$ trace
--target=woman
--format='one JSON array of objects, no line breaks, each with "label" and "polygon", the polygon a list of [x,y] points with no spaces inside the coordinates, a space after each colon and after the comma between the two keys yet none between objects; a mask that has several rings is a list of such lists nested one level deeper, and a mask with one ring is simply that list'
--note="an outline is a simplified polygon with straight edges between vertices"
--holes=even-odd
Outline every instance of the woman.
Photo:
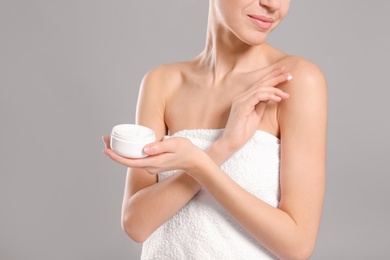
[{"label": "woman", "polygon": [[121,157],[110,150],[109,136],[103,136],[107,147],[103,152],[115,161],[128,167],[127,179],[122,211],[122,225],[126,233],[137,242],[144,242],[142,259],[307,259],[312,254],[318,232],[325,188],[325,157],[327,110],[327,88],[323,74],[315,65],[302,58],[288,55],[274,48],[265,42],[268,35],[286,16],[290,0],[210,0],[206,45],[204,51],[192,61],[161,66],[148,73],[143,80],[137,107],[137,123],[153,129],[159,141],[145,147],[143,151],[151,156],[144,159],[130,159]]}]

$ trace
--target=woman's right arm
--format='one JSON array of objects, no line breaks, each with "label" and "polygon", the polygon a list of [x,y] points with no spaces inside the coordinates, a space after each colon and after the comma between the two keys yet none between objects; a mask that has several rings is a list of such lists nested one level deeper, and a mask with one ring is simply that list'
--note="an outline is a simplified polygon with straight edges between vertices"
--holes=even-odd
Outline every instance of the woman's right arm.
[{"label": "woman's right arm", "polygon": [[[152,175],[141,169],[132,168],[128,168],[122,207],[122,227],[128,236],[137,242],[143,242],[151,233],[172,216],[190,200],[200,189],[200,185],[191,177],[184,173],[174,175],[159,183],[156,175]],[[146,75],[142,81],[138,100],[136,118],[136,123],[150,128],[154,130],[156,135],[156,140],[162,140],[167,131],[164,118],[165,104],[165,97],[162,85],[164,78],[164,73],[162,73],[163,68],[157,68]]]},{"label": "woman's right arm", "polygon": [[[137,242],[142,242],[161,225],[175,214],[190,201],[201,188],[200,184],[184,172],[180,172],[169,177],[160,182],[157,179],[157,175],[153,175],[141,169],[133,168],[128,168],[122,207],[122,227],[128,236]],[[156,135],[156,140],[162,140],[167,131],[164,118],[165,104],[166,95],[170,91],[161,87],[167,79],[172,83],[176,80],[163,68],[157,68],[146,75],[142,81],[137,108],[136,123],[142,125],[146,126],[154,130]],[[213,145],[208,152],[211,158],[220,166],[231,155],[220,152],[217,145]],[[106,142],[109,142],[109,138],[107,138]]]}]

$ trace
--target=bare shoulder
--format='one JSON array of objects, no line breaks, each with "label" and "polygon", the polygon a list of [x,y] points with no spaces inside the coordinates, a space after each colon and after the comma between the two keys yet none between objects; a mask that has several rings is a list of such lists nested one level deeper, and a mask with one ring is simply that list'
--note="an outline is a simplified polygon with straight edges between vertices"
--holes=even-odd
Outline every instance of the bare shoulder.
[{"label": "bare shoulder", "polygon": [[182,76],[186,66],[187,66],[185,62],[181,63],[177,63],[167,64],[161,65],[153,69],[146,73],[142,81],[142,87],[145,88],[151,89],[158,92],[162,91],[166,91],[175,86],[179,85],[182,80]]},{"label": "bare shoulder", "polygon": [[287,123],[296,125],[300,120],[303,126],[304,121],[323,125],[326,124],[327,104],[327,85],[325,77],[323,73],[319,67],[313,63],[303,58],[295,56],[287,56],[281,63],[285,66],[286,70],[292,74],[293,79],[285,84],[281,85],[281,89],[290,94],[290,97],[286,100],[280,103],[278,110],[279,123],[283,129],[283,122],[286,126]]},{"label": "bare shoulder", "polygon": [[293,80],[286,85],[286,86],[290,92],[298,92],[307,90],[311,89],[314,91],[327,92],[327,87],[326,80],[324,75],[320,68],[315,64],[308,60],[301,57],[295,56],[286,56],[282,62],[288,72],[292,73]]},{"label": "bare shoulder", "polygon": [[136,119],[137,123],[147,126],[155,130],[155,131],[160,139],[165,135],[166,131],[165,114],[167,101],[172,94],[181,84],[183,67],[186,65],[179,63],[171,64],[162,65],[146,73],[142,81],[138,97]]},{"label": "bare shoulder", "polygon": [[269,59],[274,66],[278,67],[282,66],[285,67],[286,72],[290,72],[293,76],[293,80],[287,84],[282,85],[279,87],[287,89],[291,91],[299,91],[307,87],[312,87],[316,86],[318,91],[326,91],[326,81],[323,73],[317,65],[306,59],[298,56],[290,55],[279,50],[267,44],[266,48],[269,53]]}]

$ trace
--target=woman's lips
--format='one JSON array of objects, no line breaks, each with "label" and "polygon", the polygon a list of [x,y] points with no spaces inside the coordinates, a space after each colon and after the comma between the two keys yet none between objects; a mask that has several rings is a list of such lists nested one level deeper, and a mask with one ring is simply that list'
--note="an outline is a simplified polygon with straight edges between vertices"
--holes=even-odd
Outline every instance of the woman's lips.
[{"label": "woman's lips", "polygon": [[254,15],[248,15],[248,16],[252,21],[254,24],[260,28],[265,29],[269,29],[274,21],[272,18],[269,18],[264,16]]}]

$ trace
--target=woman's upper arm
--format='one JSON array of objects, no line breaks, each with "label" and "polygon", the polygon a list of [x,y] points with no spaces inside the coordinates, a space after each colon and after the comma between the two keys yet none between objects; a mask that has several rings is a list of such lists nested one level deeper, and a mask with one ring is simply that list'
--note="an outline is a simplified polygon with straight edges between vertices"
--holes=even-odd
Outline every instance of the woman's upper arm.
[{"label": "woman's upper arm", "polygon": [[327,88],[325,79],[321,71],[313,64],[307,61],[302,60],[295,64],[292,71],[294,79],[286,85],[284,90],[290,94],[289,99],[284,101],[280,104],[278,116],[281,133],[281,156],[280,173],[281,199],[279,208],[286,212],[293,218],[297,225],[302,231],[303,241],[315,243],[319,227],[325,189],[326,143],[327,113]]},{"label": "woman's upper arm", "polygon": [[[150,128],[154,130],[156,135],[156,140],[162,140],[167,131],[164,119],[165,103],[165,98],[162,91],[163,87],[162,76],[163,78],[162,68],[158,68],[151,71],[145,75],[142,81],[137,102],[136,123]],[[152,175],[141,169],[132,169],[128,168],[125,192],[125,198],[128,198],[140,190],[157,182],[157,175]]]}]

